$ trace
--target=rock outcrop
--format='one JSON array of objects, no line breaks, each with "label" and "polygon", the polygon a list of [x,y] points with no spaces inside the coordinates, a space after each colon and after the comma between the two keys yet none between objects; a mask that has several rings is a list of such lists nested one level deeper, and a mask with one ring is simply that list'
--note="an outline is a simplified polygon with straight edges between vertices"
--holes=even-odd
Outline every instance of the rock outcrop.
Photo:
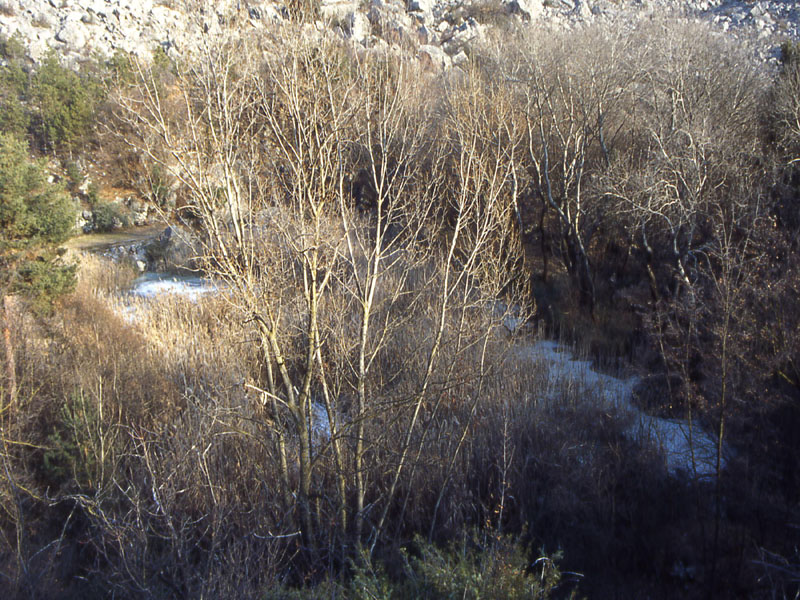
[{"label": "rock outcrop", "polygon": [[[418,59],[447,68],[456,61],[449,60],[465,51],[489,29],[513,21],[552,28],[568,28],[599,20],[619,21],[646,17],[659,10],[709,21],[723,31],[742,33],[762,39],[764,56],[774,55],[782,39],[800,39],[800,9],[795,1],[767,0],[748,2],[728,0],[537,0],[320,0],[318,27],[338,28],[342,35],[364,46],[395,44],[419,46]],[[253,0],[0,0],[0,36],[19,36],[32,60],[37,61],[51,49],[70,62],[78,62],[91,56],[110,56],[119,51],[147,57],[158,47],[180,56],[200,48],[204,36],[212,35],[233,23],[245,28],[258,29],[288,18],[289,10],[281,1]],[[450,59],[444,59],[428,46],[441,48]]]},{"label": "rock outcrop", "polygon": [[195,259],[199,251],[199,242],[197,236],[187,228],[176,225],[172,225],[163,230],[159,235],[149,239],[141,239],[113,244],[102,251],[103,256],[117,262],[128,262],[134,265],[139,272],[177,272],[183,270],[196,268]]}]

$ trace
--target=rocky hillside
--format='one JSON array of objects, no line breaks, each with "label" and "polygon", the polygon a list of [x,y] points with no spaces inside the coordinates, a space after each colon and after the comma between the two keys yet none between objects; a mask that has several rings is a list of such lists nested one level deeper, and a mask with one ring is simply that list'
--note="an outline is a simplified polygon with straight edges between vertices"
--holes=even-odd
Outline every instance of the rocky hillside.
[{"label": "rocky hillside", "polygon": [[[624,22],[649,16],[658,11],[670,11],[686,18],[707,20],[722,30],[754,38],[758,41],[758,51],[765,58],[774,57],[781,40],[800,38],[800,8],[797,1],[769,0],[746,2],[722,0],[480,0],[321,0],[320,21],[340,30],[341,34],[363,45],[395,44],[418,49],[420,57],[436,66],[445,67],[464,59],[463,50],[488,29],[512,22],[520,22],[547,28],[570,28],[601,20]],[[119,50],[147,57],[157,45],[172,53],[183,54],[197,47],[203,35],[212,34],[226,24],[235,21],[245,27],[258,29],[290,17],[288,7],[280,2],[255,0],[61,0],[0,0],[0,36],[20,36],[32,60],[37,61],[51,48],[73,63],[97,53],[108,57]]]}]

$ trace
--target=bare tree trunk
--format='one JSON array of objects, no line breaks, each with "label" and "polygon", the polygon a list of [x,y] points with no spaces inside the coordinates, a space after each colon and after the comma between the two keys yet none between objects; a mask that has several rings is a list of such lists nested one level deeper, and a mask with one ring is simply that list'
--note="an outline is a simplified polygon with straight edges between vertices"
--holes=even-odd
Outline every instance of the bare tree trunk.
[{"label": "bare tree trunk", "polygon": [[276,449],[278,453],[281,476],[282,482],[284,487],[283,492],[284,508],[288,510],[292,503],[290,492],[290,486],[288,464],[285,439],[284,434],[284,428],[281,423],[280,408],[277,401],[278,396],[277,391],[272,364],[272,358],[269,347],[269,342],[267,328],[263,323],[259,323],[264,364],[267,372],[269,397],[270,403],[272,410],[272,418],[275,423],[273,430],[276,437]]},{"label": "bare tree trunk", "polygon": [[653,267],[653,250],[649,243],[644,224],[642,226],[642,240],[645,252],[646,271],[647,271],[651,294],[653,301],[658,302],[660,298],[656,276]]},{"label": "bare tree trunk", "polygon": [[548,256],[546,239],[545,220],[547,209],[547,204],[542,196],[542,205],[540,213],[539,226],[540,246],[542,261],[542,282],[546,284],[548,279]]},{"label": "bare tree trunk", "polygon": [[6,372],[7,410],[10,411],[15,403],[17,392],[15,353],[10,326],[12,316],[11,312],[13,309],[13,297],[9,295],[5,295],[3,299],[3,334],[6,363]]}]

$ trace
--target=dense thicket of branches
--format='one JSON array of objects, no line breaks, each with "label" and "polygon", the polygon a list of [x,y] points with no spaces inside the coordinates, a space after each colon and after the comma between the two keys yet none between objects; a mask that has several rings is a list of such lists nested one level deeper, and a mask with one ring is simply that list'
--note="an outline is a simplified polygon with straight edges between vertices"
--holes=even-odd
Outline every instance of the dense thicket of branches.
[{"label": "dense thicket of branches", "polygon": [[[199,266],[220,283],[219,297],[194,305],[173,301],[140,310],[134,327],[110,311],[112,282],[86,266],[80,290],[64,301],[59,318],[23,316],[17,326],[19,402],[3,420],[2,561],[19,596],[88,589],[120,597],[281,597],[285,586],[317,585],[311,594],[395,597],[503,594],[519,597],[557,593],[558,571],[546,556],[526,564],[506,532],[524,545],[565,548],[567,566],[585,573],[588,594],[787,595],[798,580],[791,533],[797,515],[798,331],[798,81],[798,63],[789,59],[774,75],[752,60],[747,49],[703,27],[655,20],[622,34],[599,28],[547,37],[516,33],[474,48],[467,66],[436,74],[386,51],[360,50],[294,25],[255,40],[240,36],[213,40],[192,63],[148,66],[133,62],[119,73],[105,113],[105,150],[178,192],[178,217],[192,232]],[[625,436],[625,418],[593,400],[593,390],[554,389],[545,372],[519,360],[518,338],[531,315],[556,333],[584,342],[600,359],[627,359],[649,374],[638,397],[646,406],[715,433],[718,464],[714,478],[668,474],[656,453]],[[444,554],[429,543],[461,542]]]}]

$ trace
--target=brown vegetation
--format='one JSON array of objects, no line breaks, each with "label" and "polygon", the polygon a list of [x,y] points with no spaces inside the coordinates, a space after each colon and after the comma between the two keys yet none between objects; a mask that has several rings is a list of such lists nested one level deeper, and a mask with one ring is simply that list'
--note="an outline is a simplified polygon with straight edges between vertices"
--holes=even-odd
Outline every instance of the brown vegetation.
[{"label": "brown vegetation", "polygon": [[[150,67],[134,62],[111,96],[106,127],[139,156],[127,166],[182,194],[179,215],[199,238],[199,266],[220,283],[220,294],[194,302],[173,298],[154,304],[116,296],[131,275],[86,257],[79,287],[49,316],[18,307],[12,326],[19,403],[3,415],[1,563],[19,597],[93,592],[121,597],[289,597],[292,587],[317,586],[308,593],[373,598],[382,585],[384,597],[446,597],[441,576],[414,563],[419,555],[469,581],[474,547],[515,564],[505,534],[549,552],[563,547],[566,567],[585,573],[585,592],[602,596],[780,596],[796,585],[788,526],[796,522],[798,365],[796,154],[797,63],[789,61],[773,85],[742,49],[699,26],[681,29],[657,20],[624,35],[597,28],[546,39],[509,36],[474,49],[469,65],[437,77],[389,54],[363,51],[287,26],[257,40],[236,37],[208,45],[196,63]],[[719,444],[713,480],[668,474],[656,451],[629,439],[625,417],[595,399],[593,390],[553,388],[545,366],[519,361],[516,345],[534,311],[543,324],[602,352],[615,347],[663,381],[670,413],[714,432]],[[513,567],[496,589],[533,591]],[[428,543],[462,543],[458,567]],[[541,597],[566,590],[541,572]],[[723,470],[724,447],[737,454]]]}]

